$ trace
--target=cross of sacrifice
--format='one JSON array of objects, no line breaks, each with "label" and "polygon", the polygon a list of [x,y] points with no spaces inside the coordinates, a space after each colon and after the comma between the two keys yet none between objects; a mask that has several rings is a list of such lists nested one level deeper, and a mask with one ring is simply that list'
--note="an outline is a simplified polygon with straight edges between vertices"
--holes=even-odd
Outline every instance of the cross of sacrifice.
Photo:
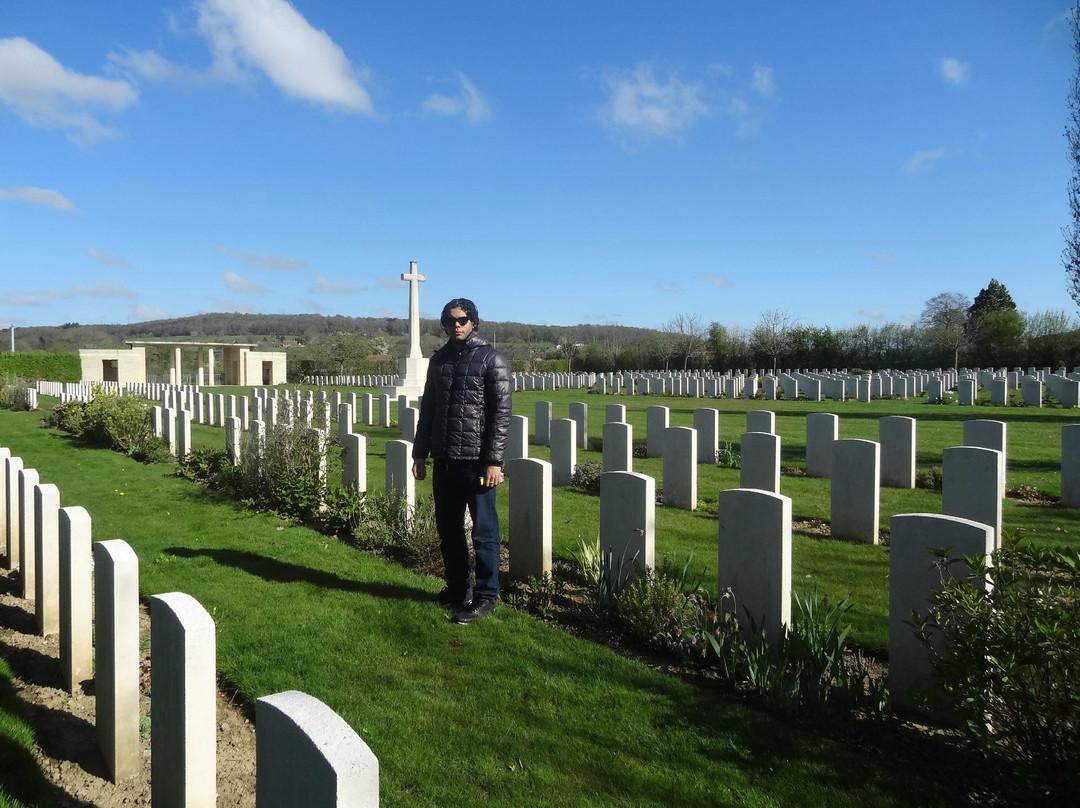
[{"label": "cross of sacrifice", "polygon": [[401,274],[400,279],[409,283],[409,334],[410,338],[409,357],[421,357],[420,344],[420,324],[418,283],[427,281],[426,276],[417,273],[417,262],[409,261],[409,272]]}]

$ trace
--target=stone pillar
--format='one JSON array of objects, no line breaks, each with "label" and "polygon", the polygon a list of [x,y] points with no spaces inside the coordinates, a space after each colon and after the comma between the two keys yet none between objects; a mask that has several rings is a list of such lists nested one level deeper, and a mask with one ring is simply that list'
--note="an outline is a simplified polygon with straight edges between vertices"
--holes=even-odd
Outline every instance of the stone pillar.
[{"label": "stone pillar", "polygon": [[507,463],[512,460],[528,457],[528,434],[529,426],[527,416],[511,415],[510,420],[508,440],[504,458]]},{"label": "stone pillar", "polygon": [[98,743],[114,784],[140,771],[142,766],[139,733],[139,634],[138,557],[123,539],[96,542],[93,546],[95,589],[94,603],[96,652],[95,676],[96,721]]},{"label": "stone pillar", "polygon": [[880,447],[877,442],[858,439],[835,440],[834,447],[831,494],[831,536],[838,538],[850,538],[873,544],[879,544],[879,505]]},{"label": "stone pillar", "polygon": [[91,521],[88,512],[82,507],[74,506],[59,509],[59,619],[61,680],[66,692],[74,694],[81,683],[93,676],[92,578]]},{"label": "stone pillar", "polygon": [[619,591],[636,577],[639,570],[655,567],[655,481],[652,477],[632,472],[608,472],[601,475],[600,496],[600,547],[604,573],[614,591]]},{"label": "stone pillar", "polygon": [[633,471],[632,439],[633,427],[628,423],[617,421],[608,421],[603,425],[602,442],[602,467],[604,472],[615,471]]},{"label": "stone pillar", "polygon": [[379,763],[369,747],[345,721],[326,705],[314,697],[298,691],[287,691],[258,699],[256,705],[256,803],[259,808],[291,808],[302,805],[308,808],[379,808]]},{"label": "stone pillar", "polygon": [[576,446],[580,449],[588,449],[588,415],[587,404],[583,402],[571,402],[569,405],[569,418],[575,421],[577,426],[576,431]]},{"label": "stone pillar", "polygon": [[23,578],[21,594],[23,598],[36,598],[36,577],[39,566],[36,556],[37,545],[35,489],[39,483],[39,474],[36,469],[22,468],[17,472],[19,525],[18,536],[11,538],[14,558],[12,568],[19,568]]},{"label": "stone pillar", "polygon": [[719,444],[719,411],[711,407],[694,409],[693,414],[693,425],[697,435],[697,463],[711,465],[716,463],[716,456]]},{"label": "stone pillar", "polygon": [[[963,557],[977,555],[988,559],[994,548],[993,530],[990,526],[959,517],[914,513],[893,516],[890,521],[889,576],[889,660],[888,685],[892,705],[909,708],[914,706],[912,695],[918,687],[927,683],[932,675],[927,648],[914,636],[910,623],[912,610],[925,614],[931,604],[933,593],[941,589],[942,576],[963,577],[967,568]],[[949,547],[949,558],[958,562],[941,571],[935,564],[928,548]]]},{"label": "stone pillar", "polygon": [[830,477],[832,469],[833,444],[838,438],[838,427],[839,419],[837,415],[829,413],[809,413],[806,420],[806,467],[807,475],[813,477]]},{"label": "stone pillar", "polygon": [[780,474],[781,440],[779,436],[768,432],[745,432],[740,439],[740,488],[764,490],[776,494],[780,494]]},{"label": "stone pillar", "polygon": [[741,489],[720,490],[718,506],[718,591],[723,592],[730,588],[738,605],[738,619],[743,620],[747,613],[763,629],[768,640],[774,644],[783,636],[791,622],[790,594],[791,588],[791,498],[762,490]]},{"label": "stone pillar", "polygon": [[536,401],[534,407],[535,430],[534,443],[539,446],[550,445],[551,439],[552,404],[548,401]]},{"label": "stone pillar", "polygon": [[662,406],[651,406],[646,409],[646,457],[662,457],[665,433],[669,426],[670,411],[668,407]]},{"label": "stone pillar", "polygon": [[577,447],[576,436],[577,423],[571,419],[555,419],[550,422],[550,460],[552,467],[552,482],[554,486],[562,486],[569,485],[576,465],[576,451]]},{"label": "stone pillar", "polygon": [[916,434],[917,424],[914,418],[902,416],[887,416],[879,419],[879,429],[881,480],[883,486],[909,489],[914,488],[916,465]]},{"label": "stone pillar", "polygon": [[746,432],[769,433],[775,434],[775,412],[764,410],[755,410],[746,412]]},{"label": "stone pillar", "polygon": [[45,636],[56,634],[59,630],[60,590],[59,525],[60,492],[56,485],[48,484],[34,485],[32,492],[33,503],[25,514],[33,513],[33,536],[26,539],[35,545],[35,601],[36,627],[39,634]]},{"label": "stone pillar", "polygon": [[507,475],[509,482],[509,538],[510,554],[509,565],[511,577],[517,580],[527,580],[533,577],[538,578],[551,571],[552,531],[552,465],[546,461],[525,457],[510,461],[507,466]]},{"label": "stone pillar", "polygon": [[663,452],[663,493],[665,506],[695,511],[697,503],[697,435],[694,429],[689,427],[670,427],[666,430]]},{"label": "stone pillar", "polygon": [[408,513],[412,514],[415,508],[415,480],[411,474],[413,443],[402,440],[390,440],[385,443],[386,460],[385,465],[385,490],[388,496],[404,500]]},{"label": "stone pillar", "polygon": [[991,449],[963,446],[944,449],[942,455],[942,511],[945,515],[960,517],[991,526],[994,532],[995,549],[1001,546],[1002,508],[1002,468],[1001,453]]},{"label": "stone pillar", "polygon": [[364,493],[367,489],[366,464],[367,438],[363,435],[349,432],[341,437],[342,471],[342,485]]},{"label": "stone pillar", "polygon": [[186,593],[175,592],[152,596],[150,604],[151,624],[151,711],[152,715],[151,750],[151,800],[154,808],[214,808],[216,803],[216,631],[212,618],[196,600]]}]

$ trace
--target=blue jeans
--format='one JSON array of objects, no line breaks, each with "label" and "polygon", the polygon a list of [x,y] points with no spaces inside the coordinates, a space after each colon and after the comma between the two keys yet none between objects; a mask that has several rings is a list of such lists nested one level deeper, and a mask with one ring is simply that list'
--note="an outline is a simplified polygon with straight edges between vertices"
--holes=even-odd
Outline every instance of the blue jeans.
[{"label": "blue jeans", "polygon": [[469,553],[464,527],[465,508],[469,509],[473,522],[472,541],[475,558],[475,584],[472,588],[475,599],[496,599],[499,591],[500,533],[496,504],[496,488],[490,488],[481,484],[487,468],[479,461],[436,460],[433,464],[433,491],[436,525],[440,540],[445,569],[445,584],[453,591],[464,592],[470,588]]}]

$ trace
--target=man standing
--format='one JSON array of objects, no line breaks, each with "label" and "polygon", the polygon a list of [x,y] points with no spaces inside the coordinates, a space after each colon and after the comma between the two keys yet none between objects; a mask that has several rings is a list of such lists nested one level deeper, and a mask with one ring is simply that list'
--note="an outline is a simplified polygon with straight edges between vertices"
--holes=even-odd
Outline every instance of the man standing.
[{"label": "man standing", "polygon": [[[445,569],[445,587],[436,600],[442,607],[456,610],[454,621],[463,625],[493,614],[499,590],[500,538],[495,493],[503,478],[502,466],[509,428],[512,386],[508,361],[478,333],[478,312],[472,300],[456,297],[444,306],[440,321],[450,340],[431,357],[419,413],[413,451],[413,475],[418,481],[427,478],[426,458],[433,457],[433,492],[437,527]],[[470,582],[468,546],[463,523],[466,507],[473,518],[472,542],[475,559],[475,587]]]}]

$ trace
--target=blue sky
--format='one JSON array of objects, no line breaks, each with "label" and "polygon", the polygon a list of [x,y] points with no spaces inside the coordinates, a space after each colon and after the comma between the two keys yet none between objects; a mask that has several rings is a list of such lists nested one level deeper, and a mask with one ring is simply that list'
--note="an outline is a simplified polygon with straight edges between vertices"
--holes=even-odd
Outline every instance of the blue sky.
[{"label": "blue sky", "polygon": [[657,327],[679,312],[749,327],[765,309],[784,308],[804,322],[837,327],[914,319],[928,298],[948,290],[974,296],[993,277],[1005,283],[1021,310],[1073,312],[1060,262],[1069,170],[1063,134],[1075,61],[1065,2],[468,2],[361,3],[327,0],[185,0],[160,2],[1,0],[0,22],[0,324],[30,325],[127,322],[218,311],[407,316],[407,287],[398,277],[414,259],[429,280],[421,286],[421,312],[433,317],[451,296],[474,298],[482,318],[549,324],[605,323]]}]

